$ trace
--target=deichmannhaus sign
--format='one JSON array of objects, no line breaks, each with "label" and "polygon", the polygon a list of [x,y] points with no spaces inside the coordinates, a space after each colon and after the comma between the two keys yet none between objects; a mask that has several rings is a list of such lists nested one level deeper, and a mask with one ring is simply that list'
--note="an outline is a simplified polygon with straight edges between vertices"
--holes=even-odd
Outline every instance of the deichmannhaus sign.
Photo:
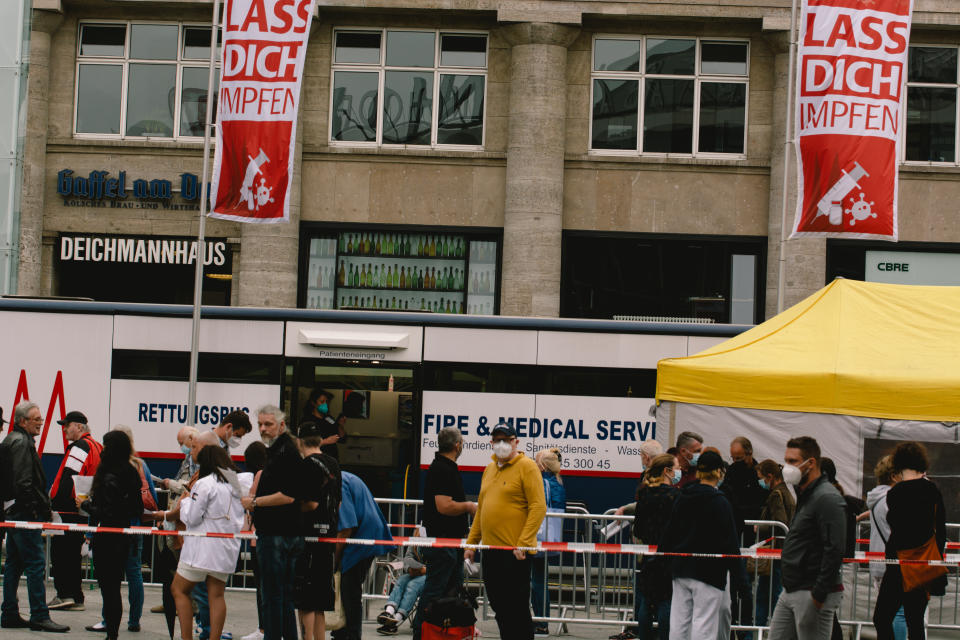
[{"label": "deichmannhaus sign", "polygon": [[91,171],[87,176],[75,176],[73,170],[63,169],[57,173],[57,193],[63,197],[64,206],[83,207],[180,210],[199,211],[200,182],[197,175],[190,173],[181,174],[178,188],[180,203],[171,202],[175,193],[172,181],[164,179],[134,179],[128,188],[126,171],[119,171],[117,177],[111,177],[108,171]]},{"label": "deichmannhaus sign", "polygon": [[[157,239],[153,238],[88,235],[61,235],[59,257],[61,261],[187,265],[195,263],[197,255],[197,240],[170,238]],[[206,243],[204,265],[223,266],[226,262],[228,249],[224,239],[212,239]]]}]

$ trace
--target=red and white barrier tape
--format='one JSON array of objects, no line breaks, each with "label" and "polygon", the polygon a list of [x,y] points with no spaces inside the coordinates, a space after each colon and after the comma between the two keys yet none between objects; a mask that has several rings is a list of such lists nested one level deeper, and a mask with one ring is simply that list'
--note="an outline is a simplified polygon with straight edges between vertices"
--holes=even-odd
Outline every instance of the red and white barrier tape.
[{"label": "red and white barrier tape", "polygon": [[[656,545],[561,542],[539,542],[536,547],[515,547],[506,545],[468,544],[463,539],[422,537],[397,537],[389,540],[325,537],[303,537],[306,542],[336,543],[369,546],[387,546],[472,549],[477,550],[521,550],[531,552],[560,552],[617,554],[708,559],[738,559],[749,558],[779,560],[782,551],[761,546],[771,540],[764,540],[750,547],[742,548],[739,554],[680,552],[659,552]],[[60,532],[105,533],[131,535],[149,535],[251,540],[256,539],[256,533],[249,531],[234,533],[199,532],[159,529],[145,526],[117,527],[107,527],[68,523],[9,521],[0,523],[0,529],[15,529]],[[947,554],[945,560],[937,561],[887,559],[882,552],[857,551],[854,558],[844,558],[843,563],[924,564],[947,566],[960,566],[960,554]]]}]

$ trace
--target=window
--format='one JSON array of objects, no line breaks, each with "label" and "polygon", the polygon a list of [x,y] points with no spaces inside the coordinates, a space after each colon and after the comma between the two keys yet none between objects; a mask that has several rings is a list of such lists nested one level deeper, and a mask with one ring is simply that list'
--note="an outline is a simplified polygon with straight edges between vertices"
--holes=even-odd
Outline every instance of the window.
[{"label": "window", "polygon": [[957,127],[958,51],[957,46],[911,46],[909,52],[907,78],[908,82],[906,115],[905,160],[909,162],[942,163],[957,163]]},{"label": "window", "polygon": [[649,37],[637,38],[599,37],[594,40],[592,86],[591,151],[683,155],[745,154],[748,82],[748,43],[744,41]]},{"label": "window", "polygon": [[487,55],[487,35],[472,33],[451,33],[429,30],[388,30],[336,30],[334,36],[330,140],[335,143],[435,147],[439,146],[483,147]]},{"label": "window", "polygon": [[206,110],[209,63],[210,28],[172,23],[80,23],[76,80],[75,135],[82,136],[129,138],[202,138]]}]

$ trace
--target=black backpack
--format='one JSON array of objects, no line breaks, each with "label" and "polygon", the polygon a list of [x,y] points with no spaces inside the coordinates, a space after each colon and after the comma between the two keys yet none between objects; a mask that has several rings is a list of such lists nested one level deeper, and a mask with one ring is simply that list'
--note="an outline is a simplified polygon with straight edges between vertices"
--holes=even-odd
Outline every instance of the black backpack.
[{"label": "black backpack", "polygon": [[[339,509],[341,500],[341,474],[339,466],[336,460],[330,456],[321,453],[308,456],[303,459],[305,463],[314,465],[320,469],[327,480],[313,496],[319,504],[315,511],[304,514],[304,522],[308,524],[309,534],[324,537],[331,537],[336,535],[338,528]],[[311,487],[311,491],[315,491],[315,488]]]},{"label": "black backpack", "polygon": [[470,627],[476,623],[475,611],[478,606],[475,598],[461,586],[454,595],[448,595],[426,603],[423,607],[423,621],[444,629],[455,627]]}]

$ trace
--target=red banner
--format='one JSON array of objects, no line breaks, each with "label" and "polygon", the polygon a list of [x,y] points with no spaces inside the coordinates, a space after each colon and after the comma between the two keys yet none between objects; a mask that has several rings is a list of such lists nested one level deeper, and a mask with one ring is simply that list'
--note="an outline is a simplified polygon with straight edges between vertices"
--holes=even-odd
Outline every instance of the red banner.
[{"label": "red banner", "polygon": [[798,205],[792,237],[819,236],[897,240],[897,206],[900,127],[911,17],[912,0],[803,0],[797,75],[796,125],[798,165]]},{"label": "red banner", "polygon": [[289,220],[289,199],[292,181],[296,130],[304,61],[315,0],[226,0],[223,17],[221,74],[218,99],[215,160],[211,191],[214,200],[210,216],[244,222],[284,222]]}]

